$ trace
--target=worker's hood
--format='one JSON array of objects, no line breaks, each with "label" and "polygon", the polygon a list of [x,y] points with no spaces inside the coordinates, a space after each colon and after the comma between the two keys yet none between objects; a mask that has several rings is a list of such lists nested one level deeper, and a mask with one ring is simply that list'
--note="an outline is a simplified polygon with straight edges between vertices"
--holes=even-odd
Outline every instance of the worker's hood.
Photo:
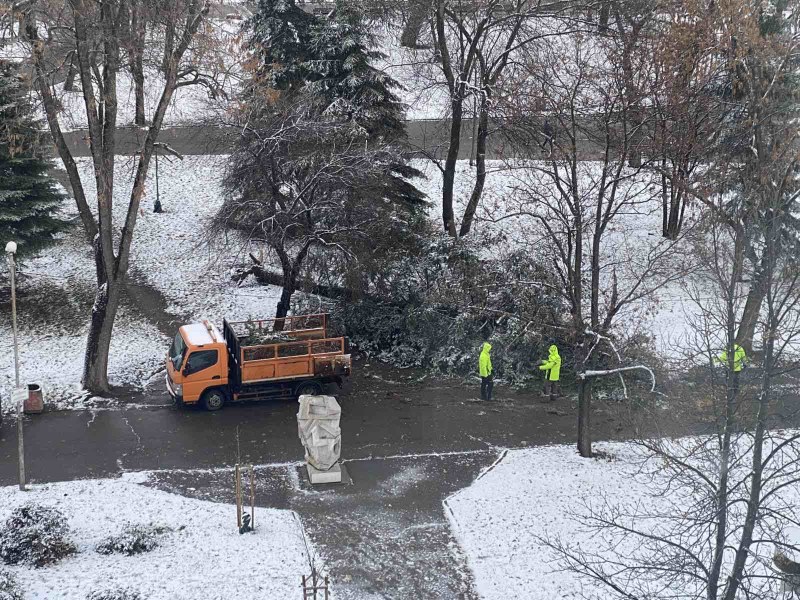
[{"label": "worker's hood", "polygon": [[491,352],[492,346],[490,343],[486,342],[484,342],[482,348],[482,352],[487,353]]},{"label": "worker's hood", "polygon": [[549,348],[549,357],[551,358],[559,356],[558,349],[556,345],[550,345]]}]

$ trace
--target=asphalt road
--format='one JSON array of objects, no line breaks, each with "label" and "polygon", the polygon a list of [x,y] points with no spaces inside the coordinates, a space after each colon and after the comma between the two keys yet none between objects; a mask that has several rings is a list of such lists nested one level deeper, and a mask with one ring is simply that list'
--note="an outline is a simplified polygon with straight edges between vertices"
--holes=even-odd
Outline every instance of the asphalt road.
[{"label": "asphalt road", "polygon": [[[125,470],[185,469],[230,466],[237,461],[237,434],[242,462],[261,464],[301,461],[303,453],[296,433],[296,402],[270,401],[227,406],[216,414],[166,405],[165,393],[157,392],[121,409],[53,412],[25,418],[26,464],[30,480],[40,482],[115,475]],[[367,367],[356,362],[357,379],[340,394],[334,389],[342,405],[343,456],[348,459],[483,450],[493,447],[510,447],[571,441],[574,436],[576,414],[574,400],[565,397],[553,405],[540,404],[537,398],[520,393],[507,393],[498,385],[498,402],[489,404],[478,401],[478,386],[466,387],[453,380],[403,380],[398,372],[379,367]],[[0,485],[16,482],[16,432],[14,419],[7,416],[0,427]],[[597,409],[597,438],[610,438],[626,434],[622,417]]]},{"label": "asphalt road", "polygon": [[[161,130],[158,141],[165,143],[182,155],[227,154],[231,149],[237,133],[235,128],[206,124],[168,127]],[[420,154],[441,159],[446,155],[449,139],[449,120],[414,120],[406,122],[409,149]],[[144,141],[146,130],[133,127],[118,127],[116,141],[117,155],[132,155],[140,149]],[[75,157],[90,156],[87,130],[76,130],[65,133],[65,139]],[[466,119],[462,128],[459,149],[459,159],[469,159],[474,157],[473,133],[472,120]],[[495,159],[513,156],[513,151],[500,134],[490,136],[487,146],[487,159]],[[582,154],[585,159],[597,158],[597,152],[586,139],[582,144]],[[531,140],[531,146],[537,151],[536,140]]]},{"label": "asphalt road", "polygon": [[[275,401],[227,406],[217,413],[175,408],[158,389],[120,409],[52,412],[25,418],[26,464],[30,481],[42,482],[92,477],[112,477],[128,470],[151,470],[149,486],[216,502],[232,503],[231,466],[236,462],[256,464],[256,495],[258,506],[295,510],[333,580],[337,596],[345,600],[477,599],[473,577],[445,514],[443,499],[468,485],[509,448],[572,441],[577,417],[573,399],[565,397],[552,404],[543,404],[531,393],[511,393],[498,384],[494,403],[478,401],[478,386],[447,379],[419,379],[419,374],[369,365],[357,360],[354,380],[342,390],[331,389],[342,403],[343,460],[352,480],[348,485],[309,487],[302,469],[303,449],[297,437],[296,401]],[[0,485],[13,485],[17,479],[15,419],[7,417],[0,427]],[[597,437],[608,438],[630,434],[621,411],[597,406]]]}]

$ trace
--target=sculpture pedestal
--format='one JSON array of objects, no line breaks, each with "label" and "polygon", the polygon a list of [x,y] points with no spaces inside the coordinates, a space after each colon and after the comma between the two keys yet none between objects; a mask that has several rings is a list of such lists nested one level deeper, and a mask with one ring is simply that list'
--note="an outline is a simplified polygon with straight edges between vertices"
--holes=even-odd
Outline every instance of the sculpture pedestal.
[{"label": "sculpture pedestal", "polygon": [[317,469],[308,463],[306,466],[310,482],[313,484],[342,483],[342,466],[337,462],[331,469],[324,471]]}]

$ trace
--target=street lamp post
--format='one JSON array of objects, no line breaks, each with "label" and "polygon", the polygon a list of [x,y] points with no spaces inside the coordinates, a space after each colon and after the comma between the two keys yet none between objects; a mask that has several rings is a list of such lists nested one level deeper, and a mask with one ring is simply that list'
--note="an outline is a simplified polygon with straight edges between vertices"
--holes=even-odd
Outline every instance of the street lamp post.
[{"label": "street lamp post", "polygon": [[19,470],[19,489],[25,492],[26,486],[24,460],[24,444],[22,410],[22,396],[19,392],[20,388],[19,363],[18,343],[16,309],[16,298],[15,275],[16,271],[15,260],[15,256],[17,249],[17,244],[11,241],[6,244],[5,250],[7,254],[10,272],[12,316],[12,325],[14,354],[15,376],[15,394],[17,397],[17,407],[18,456]]}]

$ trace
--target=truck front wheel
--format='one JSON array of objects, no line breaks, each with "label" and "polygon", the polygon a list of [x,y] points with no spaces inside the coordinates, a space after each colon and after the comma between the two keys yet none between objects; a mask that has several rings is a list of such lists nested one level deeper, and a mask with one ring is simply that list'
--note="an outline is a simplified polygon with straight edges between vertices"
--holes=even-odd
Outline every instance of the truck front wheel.
[{"label": "truck front wheel", "polygon": [[204,392],[201,398],[201,401],[206,410],[211,411],[215,411],[222,408],[226,399],[224,392],[219,389],[212,389]]}]

